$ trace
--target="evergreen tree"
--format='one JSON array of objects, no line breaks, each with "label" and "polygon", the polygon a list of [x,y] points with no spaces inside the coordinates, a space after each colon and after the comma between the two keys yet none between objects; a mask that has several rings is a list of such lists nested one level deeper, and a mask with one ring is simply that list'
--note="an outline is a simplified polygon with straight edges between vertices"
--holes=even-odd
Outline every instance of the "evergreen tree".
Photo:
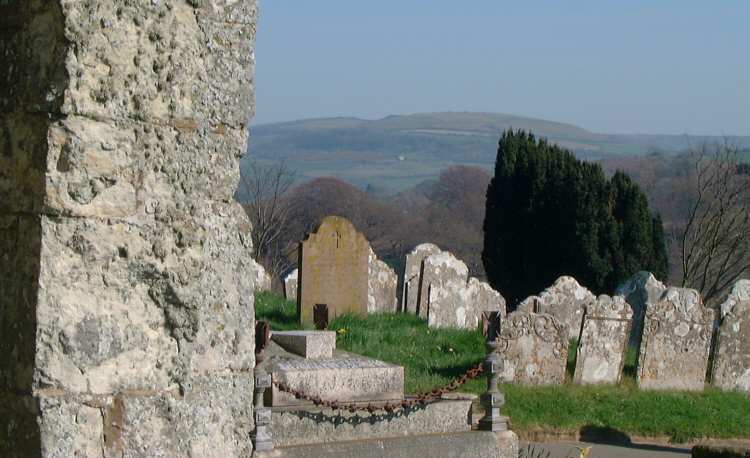
[{"label": "evergreen tree", "polygon": [[577,160],[572,153],[524,131],[509,131],[503,133],[499,145],[494,177],[488,188],[485,219],[483,260],[490,283],[505,295],[511,305],[530,295],[538,293],[561,275],[571,275],[596,292],[612,292],[618,283],[639,270],[650,270],[656,275],[666,276],[666,252],[660,218],[651,216],[645,196],[627,175],[618,172],[611,180],[607,180],[600,165]]}]

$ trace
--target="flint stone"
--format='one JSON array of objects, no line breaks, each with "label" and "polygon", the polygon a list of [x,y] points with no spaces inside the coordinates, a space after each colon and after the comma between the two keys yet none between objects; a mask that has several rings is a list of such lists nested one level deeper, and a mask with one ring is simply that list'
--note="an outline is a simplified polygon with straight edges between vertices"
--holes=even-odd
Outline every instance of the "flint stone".
[{"label": "flint stone", "polygon": [[388,312],[393,313],[397,311],[397,288],[398,278],[394,270],[388,266],[385,262],[379,260],[372,249],[370,249],[368,260],[368,294],[367,313],[373,313]]},{"label": "flint stone", "polygon": [[661,297],[667,289],[665,285],[657,280],[650,272],[641,271],[635,274],[629,279],[622,283],[616,290],[615,295],[624,297],[626,301],[633,308],[633,323],[630,336],[630,343],[636,346],[640,345],[646,311],[649,305],[655,304]]},{"label": "flint stone", "polygon": [[750,301],[750,280],[744,279],[739,279],[733,286],[725,302],[720,305],[719,308],[722,318],[731,313],[734,306],[741,302]]},{"label": "flint stone", "polygon": [[639,353],[637,376],[638,386],[642,389],[665,390],[685,390],[698,391],[704,389],[705,381],[714,323],[714,310],[704,307],[698,292],[692,289],[676,288],[668,288],[657,303],[648,306],[644,323],[644,332]]},{"label": "flint stone", "polygon": [[431,255],[441,252],[440,248],[434,244],[426,243],[416,246],[410,253],[406,255],[405,267],[403,279],[402,300],[402,311],[411,313],[418,314],[418,304],[420,300],[420,295],[428,293],[423,288],[423,283],[422,276],[424,259]]},{"label": "flint stone", "polygon": [[563,384],[565,380],[567,357],[569,342],[568,336],[569,332],[567,325],[559,321],[553,315],[532,313],[517,311],[507,315],[502,325],[496,344],[497,350],[504,362],[504,370],[501,375],[501,380],[508,383],[516,383],[535,386]]},{"label": "flint stone", "polygon": [[621,379],[622,371],[624,366],[633,314],[632,309],[621,296],[610,297],[605,295],[600,295],[595,303],[587,304],[580,339],[578,346],[574,378],[574,383],[583,384],[617,384]]},{"label": "flint stone", "polygon": [[[354,402],[394,401],[403,399],[404,379],[404,371],[402,367],[357,355],[336,351],[331,359],[316,360],[287,357],[275,357],[268,361],[267,371],[272,374],[274,382],[284,383],[293,389],[298,390],[310,396],[316,396],[328,401]],[[282,392],[275,384],[272,389],[266,391],[266,404],[274,407],[312,405],[309,401],[296,399],[291,394]]]},{"label": "flint stone", "polygon": [[567,326],[569,331],[569,338],[578,339],[580,334],[583,316],[586,305],[596,302],[596,296],[590,291],[579,284],[574,278],[567,276],[562,276],[550,287],[545,290],[538,296],[531,296],[519,304],[517,310],[525,312],[548,314],[553,316],[559,321]]},{"label": "flint stone", "polygon": [[297,294],[298,288],[298,269],[295,268],[292,272],[287,275],[284,280],[284,286],[285,298],[290,301],[294,301],[297,302],[298,298]]},{"label": "flint stone", "polygon": [[307,359],[331,358],[336,347],[336,333],[332,331],[274,331],[271,337],[273,341],[277,343],[286,350]]},{"label": "flint stone", "polygon": [[720,389],[730,391],[734,390],[739,391],[750,392],[750,301],[741,301],[732,307],[731,311],[724,317],[719,328],[714,358],[712,379],[713,385]]},{"label": "flint stone", "polygon": [[355,229],[351,222],[342,217],[328,216],[322,222],[316,231],[300,244],[300,270],[299,274],[300,318],[302,324],[313,324],[313,310],[316,304],[327,304],[329,313],[329,321],[342,314],[351,313],[363,315],[367,313],[369,282],[369,259],[370,247],[365,237]]}]

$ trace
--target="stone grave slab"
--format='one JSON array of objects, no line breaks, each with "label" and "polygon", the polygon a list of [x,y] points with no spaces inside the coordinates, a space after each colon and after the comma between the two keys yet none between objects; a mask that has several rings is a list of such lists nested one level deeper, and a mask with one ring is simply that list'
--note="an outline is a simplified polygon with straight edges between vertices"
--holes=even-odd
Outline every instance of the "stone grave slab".
[{"label": "stone grave slab", "polygon": [[[372,402],[402,400],[404,389],[404,371],[402,367],[377,360],[344,352],[336,351],[332,358],[317,360],[294,357],[274,357],[268,363],[266,370],[271,373],[274,381],[283,383],[296,390],[331,401],[356,402],[367,403]],[[274,385],[272,389],[266,391],[266,405],[273,407],[312,405],[309,401],[295,399],[292,395],[281,391]]]},{"label": "stone grave slab", "polygon": [[712,384],[721,390],[750,392],[750,301],[741,301],[728,310],[719,328],[718,332],[712,377]]},{"label": "stone grave slab", "polygon": [[663,283],[659,281],[650,272],[642,271],[635,274],[617,287],[615,295],[624,297],[626,301],[633,308],[633,324],[631,328],[630,343],[639,347],[643,331],[643,324],[646,310],[649,305],[657,302],[668,288]]},{"label": "stone grave slab", "polygon": [[642,389],[665,390],[685,390],[698,391],[704,389],[714,323],[714,310],[704,307],[698,292],[692,289],[676,288],[668,288],[657,303],[647,307],[644,325],[644,331],[639,353],[637,376],[638,386]]},{"label": "stone grave slab", "polygon": [[552,315],[559,321],[567,325],[569,330],[569,338],[575,339],[579,338],[584,310],[587,305],[596,301],[596,297],[591,291],[580,285],[573,277],[562,276],[551,286],[537,296],[532,296],[526,299],[518,306],[517,310],[527,312]]},{"label": "stone grave slab", "polygon": [[271,336],[272,340],[288,351],[308,359],[313,359],[332,358],[336,345],[336,333],[332,331],[274,331]]},{"label": "stone grave slab", "polygon": [[559,321],[551,315],[517,311],[507,315],[501,326],[497,341],[498,351],[504,361],[504,371],[501,375],[502,381],[531,385],[552,385],[564,383],[566,371],[567,356],[569,344],[568,335],[569,331],[567,325]]},{"label": "stone grave slab", "polygon": [[611,297],[604,295],[598,297],[597,301],[586,306],[579,345],[577,351],[576,365],[574,376],[574,383],[583,384],[614,384],[620,381],[627,351],[633,312],[631,307],[622,296]]},{"label": "stone grave slab", "polygon": [[737,304],[744,301],[750,301],[750,280],[746,279],[739,279],[733,286],[726,300],[718,307],[722,318],[732,311],[732,308]]},{"label": "stone grave slab", "polygon": [[441,252],[439,247],[430,243],[426,243],[416,246],[410,253],[406,255],[404,275],[403,279],[402,302],[402,311],[416,314],[418,307],[417,305],[420,297],[422,285],[422,272],[424,259],[429,256]]}]

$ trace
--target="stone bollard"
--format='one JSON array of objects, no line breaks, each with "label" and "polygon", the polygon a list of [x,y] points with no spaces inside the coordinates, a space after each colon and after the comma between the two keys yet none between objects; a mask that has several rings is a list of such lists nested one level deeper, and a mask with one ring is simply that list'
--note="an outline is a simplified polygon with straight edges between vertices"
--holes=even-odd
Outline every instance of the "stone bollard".
[{"label": "stone bollard", "polygon": [[504,362],[497,350],[497,339],[495,335],[495,338],[489,337],[487,342],[488,354],[484,364],[484,370],[489,375],[488,380],[488,389],[481,397],[481,402],[485,410],[485,414],[479,423],[479,429],[485,431],[500,432],[508,430],[507,417],[501,415],[501,409],[505,402],[504,394],[498,390],[499,376],[504,367]]},{"label": "stone bollard", "polygon": [[254,402],[255,418],[255,430],[253,436],[254,447],[256,452],[263,452],[273,450],[274,446],[271,436],[267,429],[271,421],[271,409],[264,406],[264,392],[272,386],[272,376],[261,369],[256,369],[255,376]]}]

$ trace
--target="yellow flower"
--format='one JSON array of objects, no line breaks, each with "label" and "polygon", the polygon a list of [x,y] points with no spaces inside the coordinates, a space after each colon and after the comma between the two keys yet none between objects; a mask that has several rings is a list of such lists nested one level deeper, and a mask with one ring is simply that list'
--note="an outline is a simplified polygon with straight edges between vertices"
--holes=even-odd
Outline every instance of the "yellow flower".
[{"label": "yellow flower", "polygon": [[338,334],[342,335],[347,333],[348,332],[347,329],[343,328],[339,328],[337,331]]}]

